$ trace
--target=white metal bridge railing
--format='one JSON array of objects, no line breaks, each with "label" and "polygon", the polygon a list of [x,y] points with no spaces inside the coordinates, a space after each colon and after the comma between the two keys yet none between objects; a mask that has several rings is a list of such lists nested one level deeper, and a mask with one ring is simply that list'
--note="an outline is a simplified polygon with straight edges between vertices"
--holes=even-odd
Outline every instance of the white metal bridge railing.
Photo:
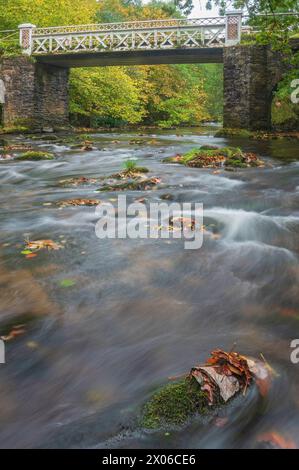
[{"label": "white metal bridge railing", "polygon": [[247,23],[248,17],[244,17],[240,11],[232,11],[222,17],[206,18],[152,20],[116,23],[109,23],[39,28],[31,24],[24,24],[19,26],[20,36],[20,44],[25,54],[32,55],[73,54],[83,52],[98,52],[121,51],[150,50],[203,47],[220,47],[238,44],[241,40],[241,32],[248,32],[248,27],[241,24]]},{"label": "white metal bridge railing", "polygon": [[242,16],[240,12],[234,12],[223,17],[192,19],[177,19],[155,20],[115,23],[38,28],[30,24],[19,25],[20,35],[20,43],[24,53],[31,55],[43,55],[67,53],[149,50],[203,47],[222,47],[228,45],[236,44],[240,41]]}]

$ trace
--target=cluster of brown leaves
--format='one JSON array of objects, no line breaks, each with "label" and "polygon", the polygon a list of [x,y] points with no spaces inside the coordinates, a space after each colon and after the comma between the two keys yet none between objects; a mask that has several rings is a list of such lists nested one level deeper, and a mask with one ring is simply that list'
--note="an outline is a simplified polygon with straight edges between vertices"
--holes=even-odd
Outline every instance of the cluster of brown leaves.
[{"label": "cluster of brown leaves", "polygon": [[264,162],[258,158],[258,156],[254,153],[245,153],[244,156],[244,163],[245,163],[250,166],[264,166]]},{"label": "cluster of brown leaves", "polygon": [[8,145],[4,147],[4,151],[6,152],[17,151],[26,151],[31,150],[33,149],[31,145],[18,144],[14,144],[12,145]]},{"label": "cluster of brown leaves", "polygon": [[144,176],[142,173],[135,169],[131,169],[133,170],[124,170],[118,173],[110,175],[110,178],[119,180],[122,179],[122,180],[127,179],[136,179],[144,177]]},{"label": "cluster of brown leaves", "polygon": [[253,137],[254,138],[260,140],[274,140],[287,138],[290,139],[299,139],[299,132],[295,131],[287,132],[278,132],[272,133],[260,131],[261,132],[256,132]]},{"label": "cluster of brown leaves", "polygon": [[217,167],[222,166],[222,165],[226,159],[223,155],[213,155],[199,154],[197,157],[187,163],[187,166],[192,167],[197,167],[202,168],[200,167],[209,168],[213,168]]},{"label": "cluster of brown leaves", "polygon": [[86,140],[82,145],[81,150],[84,151],[91,151],[95,149],[93,146],[93,142],[91,141]]},{"label": "cluster of brown leaves", "polygon": [[97,206],[101,201],[97,199],[69,199],[71,200],[66,200],[58,202],[57,204],[61,207],[80,206]]},{"label": "cluster of brown leaves", "polygon": [[189,378],[194,378],[200,385],[202,391],[206,392],[208,399],[210,405],[216,404],[220,398],[225,402],[232,398],[236,393],[241,392],[245,393],[253,377],[253,375],[249,367],[246,357],[242,356],[236,352],[228,352],[218,349],[211,352],[211,357],[207,360],[206,364],[192,368],[189,375]]},{"label": "cluster of brown leaves", "polygon": [[38,251],[42,249],[53,250],[58,250],[62,248],[64,246],[49,239],[47,240],[40,240],[30,241],[26,241],[26,248],[27,250]]},{"label": "cluster of brown leaves", "polygon": [[188,229],[194,231],[195,229],[195,225],[196,223],[194,218],[190,217],[175,217],[171,216],[169,219],[169,227],[175,230],[175,229],[184,230]]},{"label": "cluster of brown leaves", "polygon": [[98,182],[98,180],[94,178],[90,178],[82,176],[80,177],[70,178],[58,181],[62,185],[78,186],[82,184],[94,184]]}]

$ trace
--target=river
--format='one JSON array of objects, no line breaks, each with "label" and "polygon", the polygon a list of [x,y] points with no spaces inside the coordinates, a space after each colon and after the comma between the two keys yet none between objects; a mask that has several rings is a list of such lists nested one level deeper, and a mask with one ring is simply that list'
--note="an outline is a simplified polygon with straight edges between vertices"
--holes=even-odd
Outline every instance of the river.
[{"label": "river", "polygon": [[[261,433],[278,433],[299,446],[299,365],[290,361],[290,342],[299,336],[299,149],[297,140],[260,141],[213,138],[214,128],[194,129],[173,131],[113,132],[91,134],[96,150],[85,152],[73,149],[66,139],[57,142],[30,136],[7,136],[10,144],[29,144],[39,149],[55,152],[57,158],[53,161],[25,162],[9,160],[0,162],[0,208],[1,238],[0,279],[1,312],[0,335],[6,335],[16,325],[23,333],[6,342],[6,364],[0,364],[0,446],[12,448],[24,447],[111,448],[157,447],[182,448],[239,448],[258,447]],[[97,177],[117,172],[129,158],[150,169],[150,174],[162,179],[162,188],[155,191],[126,192],[129,200],[144,196],[147,202],[159,202],[161,194],[170,193],[177,202],[203,202],[205,224],[215,226],[218,237],[205,236],[200,250],[185,250],[181,240],[99,240],[95,234],[96,215],[93,207],[58,208],[56,202],[67,199],[99,197],[102,201],[114,200],[118,193],[95,193],[96,185],[63,187],[59,180],[76,176]],[[194,365],[203,362],[214,348],[233,349],[258,358],[261,352],[276,372],[271,389],[262,400],[254,390],[234,401],[218,413],[226,420],[196,419],[183,428],[171,431],[148,432],[138,428],[135,419],[142,405],[156,387],[166,382],[168,377],[186,372]],[[162,163],[162,159],[204,144],[241,146],[245,150],[259,153],[266,164],[265,168],[244,169],[233,172],[194,168]],[[57,251],[40,251],[35,258],[27,258],[21,253],[27,239],[51,239],[65,246]]]}]

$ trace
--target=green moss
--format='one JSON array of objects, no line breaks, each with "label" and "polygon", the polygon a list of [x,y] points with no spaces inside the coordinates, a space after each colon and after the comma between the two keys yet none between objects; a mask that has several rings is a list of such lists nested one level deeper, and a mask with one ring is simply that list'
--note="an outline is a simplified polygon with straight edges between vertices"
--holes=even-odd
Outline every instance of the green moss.
[{"label": "green moss", "polygon": [[252,137],[252,132],[249,131],[245,129],[236,129],[225,128],[218,130],[214,135],[214,137],[231,137],[248,138]]},{"label": "green moss", "polygon": [[26,133],[30,131],[30,129],[26,126],[16,125],[14,126],[0,127],[0,134],[13,134]]},{"label": "green moss", "polygon": [[52,160],[54,159],[54,155],[48,152],[36,151],[28,151],[21,155],[16,158],[18,160],[31,160],[35,161],[44,160]]},{"label": "green moss", "polygon": [[191,166],[201,167],[212,166],[218,166],[222,164],[225,158],[231,157],[235,155],[242,155],[241,149],[229,147],[224,148],[204,149],[201,146],[198,150],[197,148],[191,150],[182,156],[182,161],[184,165]]},{"label": "green moss", "polygon": [[0,39],[0,58],[16,57],[20,56],[22,52],[18,42],[18,38],[16,34],[16,37],[14,37],[8,38],[10,37]]},{"label": "green moss", "polygon": [[129,181],[124,183],[118,184],[105,185],[98,189],[97,191],[101,192],[110,191],[115,191],[134,190],[139,191],[152,189],[158,184],[153,179],[149,178],[147,179],[135,181]]},{"label": "green moss", "polygon": [[208,408],[206,395],[201,391],[198,383],[193,379],[188,379],[168,384],[157,391],[144,406],[141,421],[141,425],[146,428],[154,429],[162,427],[183,425],[188,419],[195,415],[207,413]]},{"label": "green moss", "polygon": [[[275,128],[284,129],[294,129],[294,130],[299,128],[299,114],[298,105],[292,103],[289,98],[285,98],[280,100],[274,100],[272,107],[272,123]],[[279,106],[276,104],[279,103]]]},{"label": "green moss", "polygon": [[[236,158],[229,158],[231,159],[227,159],[225,163],[226,166],[237,168],[245,168],[247,167],[246,163],[242,162],[240,159]],[[256,166],[255,164],[254,166]]]},{"label": "green moss", "polygon": [[224,165],[236,168],[244,168],[252,166],[261,166],[262,162],[253,154],[244,153],[239,147],[227,147],[219,148],[212,146],[203,146],[201,147],[192,149],[182,156],[170,157],[162,161],[180,163],[190,167],[205,168],[216,168]]},{"label": "green moss", "polygon": [[123,174],[124,174],[125,176],[126,172],[130,175],[130,174],[147,173],[149,172],[149,169],[145,167],[140,167],[136,166],[132,169],[128,169],[124,170]]}]

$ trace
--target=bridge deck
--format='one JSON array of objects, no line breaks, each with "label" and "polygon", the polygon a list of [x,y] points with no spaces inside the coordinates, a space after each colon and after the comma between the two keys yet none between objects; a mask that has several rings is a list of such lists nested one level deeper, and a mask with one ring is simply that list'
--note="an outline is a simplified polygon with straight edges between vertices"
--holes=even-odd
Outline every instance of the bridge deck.
[{"label": "bridge deck", "polygon": [[207,63],[223,63],[223,48],[216,47],[214,48],[173,49],[134,51],[116,51],[107,53],[97,52],[83,52],[75,54],[43,55],[36,57],[37,62],[62,67],[67,67],[71,68],[76,67],[114,66],[146,65],[169,64]]}]

